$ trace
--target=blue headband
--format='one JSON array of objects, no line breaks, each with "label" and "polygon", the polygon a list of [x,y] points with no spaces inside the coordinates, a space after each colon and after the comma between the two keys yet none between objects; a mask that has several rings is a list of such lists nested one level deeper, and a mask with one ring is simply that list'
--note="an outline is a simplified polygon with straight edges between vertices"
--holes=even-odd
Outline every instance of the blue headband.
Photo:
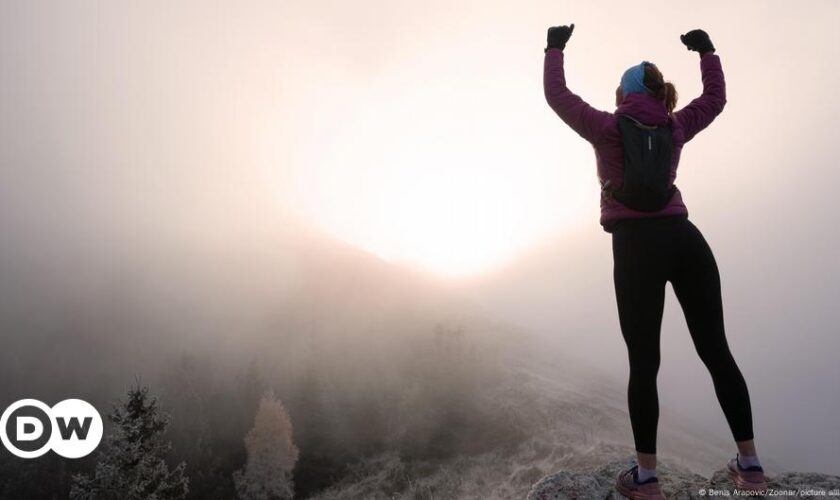
[{"label": "blue headband", "polygon": [[628,94],[635,93],[639,93],[654,92],[644,85],[644,80],[645,72],[644,68],[645,64],[653,64],[646,61],[643,62],[626,70],[621,79],[621,86],[622,94],[625,98]]}]

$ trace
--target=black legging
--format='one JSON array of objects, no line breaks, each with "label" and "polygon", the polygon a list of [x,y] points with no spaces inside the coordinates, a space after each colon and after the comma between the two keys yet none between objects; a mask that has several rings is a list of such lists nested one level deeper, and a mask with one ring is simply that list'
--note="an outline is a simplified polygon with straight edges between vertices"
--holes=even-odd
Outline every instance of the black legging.
[{"label": "black legging", "polygon": [[636,451],[644,453],[656,453],[656,438],[659,413],[656,379],[660,364],[660,332],[664,303],[666,282],[670,281],[684,313],[690,334],[697,352],[711,374],[716,394],[736,442],[753,438],[751,407],[746,383],[731,353],[725,336],[719,272],[712,251],[697,227],[685,215],[623,220],[617,223],[612,233],[615,289],[621,329],[628,351],[630,367],[628,390],[628,404]]}]

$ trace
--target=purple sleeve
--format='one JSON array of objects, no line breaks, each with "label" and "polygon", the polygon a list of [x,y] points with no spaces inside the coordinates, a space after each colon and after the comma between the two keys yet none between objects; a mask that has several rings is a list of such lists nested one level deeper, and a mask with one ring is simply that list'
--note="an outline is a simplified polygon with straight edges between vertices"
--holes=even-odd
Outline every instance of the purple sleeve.
[{"label": "purple sleeve", "polygon": [[683,108],[674,114],[675,119],[683,126],[686,143],[690,140],[699,132],[708,126],[723,109],[726,103],[725,82],[719,56],[711,52],[703,55],[700,59],[701,72],[703,87],[702,95],[696,98]]},{"label": "purple sleeve", "polygon": [[549,105],[563,121],[582,137],[591,143],[597,141],[612,114],[608,112],[595,109],[566,87],[563,63],[565,55],[561,49],[553,48],[545,51],[544,66],[544,90],[546,99]]}]

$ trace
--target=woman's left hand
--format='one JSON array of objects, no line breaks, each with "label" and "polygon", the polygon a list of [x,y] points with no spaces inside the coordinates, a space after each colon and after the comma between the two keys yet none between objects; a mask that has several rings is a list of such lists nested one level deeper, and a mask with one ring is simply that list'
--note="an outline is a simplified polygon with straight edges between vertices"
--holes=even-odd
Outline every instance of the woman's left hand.
[{"label": "woman's left hand", "polygon": [[556,26],[548,28],[547,37],[547,46],[545,50],[546,51],[551,48],[556,48],[563,50],[566,44],[570,38],[574,29],[574,22],[568,26]]}]

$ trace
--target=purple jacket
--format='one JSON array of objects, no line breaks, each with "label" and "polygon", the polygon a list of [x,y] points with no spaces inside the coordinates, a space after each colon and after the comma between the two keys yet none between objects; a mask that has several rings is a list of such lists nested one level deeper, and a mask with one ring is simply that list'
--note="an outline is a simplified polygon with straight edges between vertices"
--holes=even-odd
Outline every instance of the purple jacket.
[{"label": "purple jacket", "polygon": [[[613,186],[620,187],[623,181],[623,149],[616,114],[627,114],[648,125],[666,124],[671,119],[673,151],[669,186],[674,183],[682,147],[700,131],[707,127],[723,109],[726,102],[724,77],[719,57],[713,53],[705,53],[700,59],[703,93],[670,117],[664,104],[651,95],[640,93],[629,94],[613,113],[595,109],[567,88],[563,69],[564,54],[561,49],[553,48],[545,51],[544,68],[544,89],[547,102],[563,121],[582,137],[592,144],[596,158],[598,179],[602,187],[610,179]],[[678,188],[667,206],[656,212],[642,212],[631,209],[602,193],[600,205],[601,210],[600,223],[605,231],[612,232],[611,224],[619,219],[684,214],[689,214]]]}]

